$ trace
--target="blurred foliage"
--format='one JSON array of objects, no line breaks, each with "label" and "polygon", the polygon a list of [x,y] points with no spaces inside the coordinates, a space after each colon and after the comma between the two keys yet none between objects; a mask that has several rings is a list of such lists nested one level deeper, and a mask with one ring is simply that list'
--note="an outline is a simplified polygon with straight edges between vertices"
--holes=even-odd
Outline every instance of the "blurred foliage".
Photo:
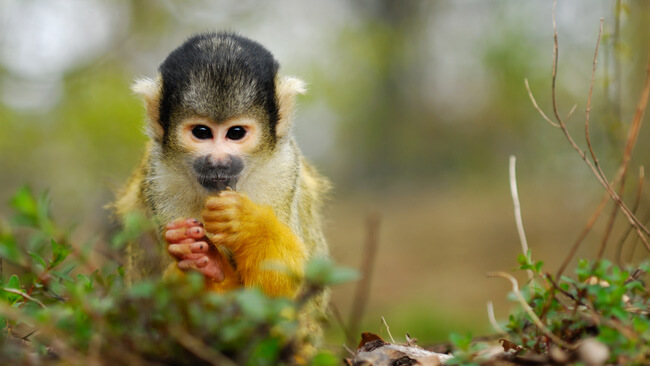
[{"label": "blurred foliage", "polygon": [[[16,193],[11,203],[15,213],[7,225],[0,230],[0,264],[4,267],[0,277],[0,363],[19,363],[26,359],[43,364],[80,364],[87,363],[108,365],[163,364],[275,365],[293,363],[299,350],[296,346],[297,314],[306,300],[302,298],[295,302],[285,298],[268,298],[256,289],[244,289],[223,294],[205,291],[203,275],[196,273],[169,279],[146,280],[125,287],[122,268],[114,261],[109,261],[100,268],[93,268],[89,255],[93,252],[93,245],[79,246],[69,240],[69,235],[59,228],[50,215],[48,195],[33,196],[28,188],[23,188]],[[314,289],[351,280],[356,276],[354,272],[321,260],[309,262],[304,280]],[[142,224],[140,231],[148,227],[141,221],[133,220],[126,231],[116,234],[114,243],[132,238],[138,221]],[[337,358],[323,350],[313,360],[312,365],[337,365]],[[16,272],[7,272],[10,263]]]},{"label": "blurred foliage", "polygon": [[[564,276],[558,279],[543,271],[543,262],[531,262],[527,256],[520,255],[520,269],[534,272],[534,280],[519,290],[537,319],[532,319],[528,312],[520,310],[511,315],[506,325],[507,333],[500,341],[507,356],[502,356],[504,364],[525,364],[532,361],[559,364],[607,364],[644,365],[650,363],[650,321],[646,315],[650,300],[646,283],[650,263],[645,262],[638,267],[623,269],[606,260],[596,261],[581,260],[575,272],[576,278]],[[488,345],[483,341],[476,342],[471,334],[464,335],[452,334],[450,338],[455,357],[450,364],[476,365],[481,364],[491,365],[489,353],[481,353]],[[593,363],[589,356],[597,357],[593,348],[594,342],[605,350],[603,360]],[[559,344],[547,336],[547,330],[566,344]],[[512,292],[509,297],[516,302],[519,295]],[[547,329],[541,329],[540,323]]]},{"label": "blurred foliage", "polygon": [[[579,362],[590,364],[589,353],[596,353],[593,349],[585,350],[595,342],[605,349],[604,359],[595,364],[644,365],[650,363],[650,321],[647,316],[647,310],[650,305],[650,297],[646,283],[650,262],[645,262],[638,266],[624,269],[607,260],[595,261],[581,260],[575,271],[576,278],[564,276],[558,279],[543,271],[543,262],[531,262],[527,256],[520,255],[520,269],[534,272],[534,280],[519,290],[537,319],[532,319],[528,312],[521,310],[511,315],[506,326],[508,333],[506,339],[501,340],[506,353],[511,347],[516,349],[510,360],[515,364],[523,363],[535,355],[544,355],[541,359],[556,364],[572,364]],[[465,336],[453,335],[450,339],[456,350],[454,364],[477,364],[486,361],[480,351],[486,347],[485,342],[474,342],[471,335]],[[557,344],[537,323],[538,318],[546,329],[566,344]],[[510,293],[512,300],[517,301],[518,295]]]}]

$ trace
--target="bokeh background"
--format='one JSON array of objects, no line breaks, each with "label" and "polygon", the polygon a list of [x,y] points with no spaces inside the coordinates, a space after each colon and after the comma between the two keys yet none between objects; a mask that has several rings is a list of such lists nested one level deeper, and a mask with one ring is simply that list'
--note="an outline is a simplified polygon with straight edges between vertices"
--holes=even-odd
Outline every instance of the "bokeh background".
[{"label": "bokeh background", "polygon": [[[534,258],[554,273],[602,196],[602,189],[560,132],[543,121],[530,102],[523,81],[527,78],[540,106],[550,115],[553,30],[551,1],[483,0],[264,1],[150,0],[0,0],[0,203],[0,218],[11,214],[5,203],[22,184],[50,192],[57,221],[73,227],[80,242],[105,240],[115,228],[105,208],[137,163],[144,146],[142,105],[128,88],[136,77],[153,76],[164,57],[193,33],[208,30],[233,30],[263,43],[281,63],[281,73],[298,76],[309,83],[309,93],[301,97],[294,128],[302,150],[335,185],[327,210],[327,233],[333,257],[342,265],[357,268],[367,255],[368,217],[379,217],[378,244],[361,328],[386,335],[380,319],[384,316],[397,339],[408,333],[426,344],[446,339],[449,332],[493,333],[486,316],[486,301],[493,300],[498,320],[505,320],[513,304],[506,299],[510,284],[485,277],[489,270],[513,270],[520,251],[508,182],[508,157],[516,154],[518,183],[524,223]],[[650,38],[650,1],[575,0],[557,5],[559,43],[558,102],[561,115],[578,106],[569,123],[576,140],[584,147],[583,124],[600,18],[605,18],[591,110],[591,135],[602,166],[611,177],[616,169],[643,82]],[[648,161],[650,133],[646,125],[641,132],[626,195],[632,201],[639,165]],[[333,304],[347,323],[356,282],[334,288]],[[594,258],[602,230],[602,218],[579,252],[581,257]],[[329,344],[342,344],[342,329],[334,320],[328,335]],[[610,258],[624,223],[619,223],[607,252]],[[639,247],[635,258],[648,257]],[[626,245],[626,259],[633,249]]]}]

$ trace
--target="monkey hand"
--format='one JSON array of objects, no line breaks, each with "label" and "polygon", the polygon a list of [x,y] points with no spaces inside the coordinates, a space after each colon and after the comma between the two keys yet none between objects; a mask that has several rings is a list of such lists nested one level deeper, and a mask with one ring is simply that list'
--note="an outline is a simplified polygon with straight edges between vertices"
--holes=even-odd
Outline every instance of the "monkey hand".
[{"label": "monkey hand", "polygon": [[307,256],[305,246],[285,223],[279,220],[270,206],[257,205],[245,195],[231,190],[226,190],[207,199],[203,216],[206,231],[214,234],[211,238],[215,244],[223,245],[231,250],[240,279],[244,285],[260,287],[267,295],[292,297],[296,294],[300,284],[298,279],[302,277]]},{"label": "monkey hand", "polygon": [[224,271],[220,253],[216,247],[209,242],[202,224],[197,219],[180,219],[170,222],[165,228],[164,237],[168,244],[167,250],[177,262],[177,266],[181,271],[195,270],[203,274],[207,277],[218,283],[224,281]]}]

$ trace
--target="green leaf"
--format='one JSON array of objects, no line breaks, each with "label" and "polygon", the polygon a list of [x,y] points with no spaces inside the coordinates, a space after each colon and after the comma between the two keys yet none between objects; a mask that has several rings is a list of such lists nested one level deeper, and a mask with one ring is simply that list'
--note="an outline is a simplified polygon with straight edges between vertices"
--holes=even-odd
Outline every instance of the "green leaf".
[{"label": "green leaf", "polygon": [[129,290],[129,294],[133,297],[138,298],[148,298],[152,296],[154,292],[155,287],[154,283],[148,281],[139,282],[134,284]]},{"label": "green leaf", "polygon": [[452,333],[449,335],[449,339],[452,344],[452,345],[461,350],[468,350],[471,344],[472,340],[472,335],[469,333],[465,335],[463,335],[456,333]]},{"label": "green leaf", "polygon": [[[12,275],[9,280],[5,288],[17,290],[21,291],[19,277],[16,275]],[[12,305],[18,301],[22,299],[22,296],[14,293],[3,291],[6,295],[5,297],[8,303]]]},{"label": "green leaf", "polygon": [[72,251],[72,249],[64,246],[58,243],[53,239],[51,241],[52,255],[52,259],[50,263],[50,268],[52,268],[63,262]]},{"label": "green leaf", "polygon": [[48,273],[57,278],[58,279],[64,280],[70,282],[74,282],[74,280],[73,278],[68,275],[70,274],[61,271],[51,270]]},{"label": "green leaf", "polygon": [[528,259],[525,255],[520,253],[517,257],[517,262],[521,265],[527,265],[528,263]]},{"label": "green leaf", "polygon": [[118,249],[122,247],[127,243],[131,241],[136,240],[145,232],[154,228],[151,222],[144,214],[137,212],[130,212],[123,217],[122,230],[111,238],[111,247]]},{"label": "green leaf", "polygon": [[278,357],[280,350],[280,344],[278,338],[267,338],[256,345],[255,349],[254,349],[250,358],[246,363],[246,365],[258,365],[262,366],[266,365],[270,366],[277,365],[276,361]]},{"label": "green leaf", "polygon": [[28,253],[37,263],[41,265],[43,269],[47,269],[47,265],[44,259],[37,253],[28,251]]},{"label": "green leaf", "polygon": [[10,206],[17,211],[18,215],[15,220],[21,224],[36,227],[38,222],[38,205],[29,187],[23,185],[10,200]]},{"label": "green leaf", "polygon": [[266,317],[267,311],[267,299],[258,289],[252,289],[239,292],[236,295],[237,302],[241,307],[243,315],[255,321],[261,321]]},{"label": "green leaf", "polygon": [[6,287],[8,288],[15,289],[20,289],[20,285],[19,278],[17,275],[12,275],[10,278]]},{"label": "green leaf", "polygon": [[5,259],[14,263],[21,264],[23,263],[23,257],[22,253],[19,249],[14,237],[10,233],[6,232],[7,233],[0,233],[0,257]]},{"label": "green leaf", "polygon": [[536,273],[540,273],[544,262],[543,261],[539,261],[535,263],[535,267],[534,269]]},{"label": "green leaf", "polygon": [[341,360],[335,355],[328,351],[322,351],[316,354],[312,360],[312,366],[336,366],[341,364]]},{"label": "green leaf", "polygon": [[358,279],[359,275],[357,271],[352,269],[342,267],[338,267],[330,260],[326,258],[313,258],[307,265],[305,271],[305,277],[307,281],[317,285],[325,286],[338,284]]}]

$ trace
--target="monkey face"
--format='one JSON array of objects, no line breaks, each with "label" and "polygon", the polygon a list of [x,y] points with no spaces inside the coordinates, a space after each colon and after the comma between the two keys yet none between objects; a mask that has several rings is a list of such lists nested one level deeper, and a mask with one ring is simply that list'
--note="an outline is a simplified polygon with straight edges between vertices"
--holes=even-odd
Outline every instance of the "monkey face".
[{"label": "monkey face", "polygon": [[206,118],[189,118],[184,120],[179,128],[181,145],[189,158],[192,174],[207,191],[217,192],[229,187],[236,189],[237,181],[247,164],[247,159],[260,149],[260,141],[263,141],[263,130],[261,125],[255,118],[235,118],[218,123]]}]

